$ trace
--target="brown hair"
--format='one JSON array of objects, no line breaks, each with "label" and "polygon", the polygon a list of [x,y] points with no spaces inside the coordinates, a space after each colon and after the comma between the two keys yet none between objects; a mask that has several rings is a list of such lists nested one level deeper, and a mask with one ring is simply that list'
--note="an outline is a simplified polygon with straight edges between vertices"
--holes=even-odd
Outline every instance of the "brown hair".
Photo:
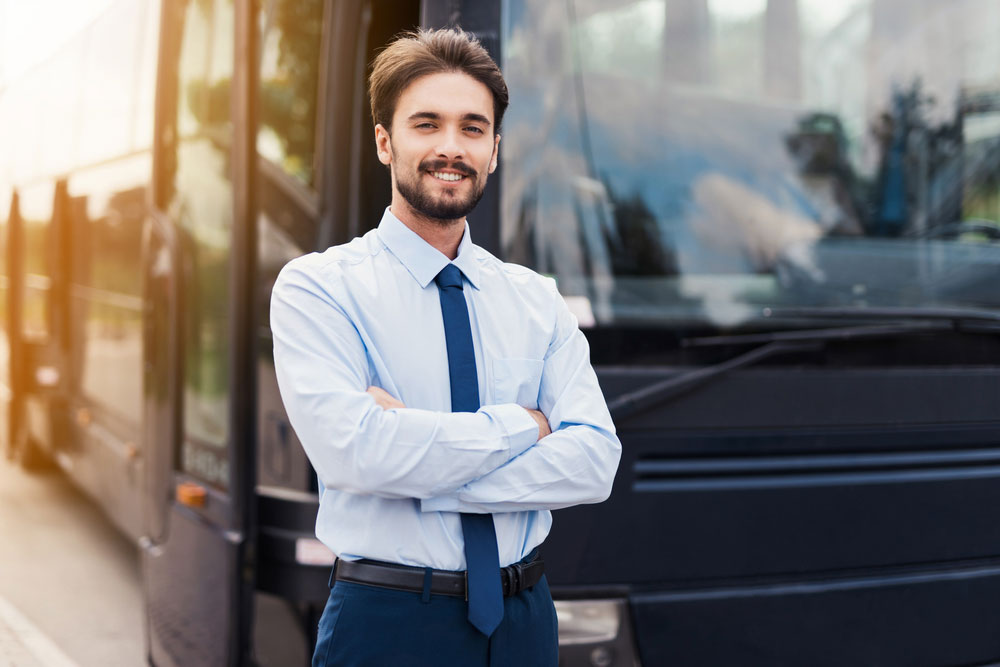
[{"label": "brown hair", "polygon": [[508,89],[499,68],[482,45],[472,34],[456,29],[429,30],[421,29],[400,35],[375,57],[369,79],[369,90],[373,123],[380,124],[390,131],[392,118],[400,95],[409,84],[421,76],[443,72],[460,72],[468,75],[486,86],[492,94],[494,111],[494,131],[499,134],[502,118],[508,104]]}]

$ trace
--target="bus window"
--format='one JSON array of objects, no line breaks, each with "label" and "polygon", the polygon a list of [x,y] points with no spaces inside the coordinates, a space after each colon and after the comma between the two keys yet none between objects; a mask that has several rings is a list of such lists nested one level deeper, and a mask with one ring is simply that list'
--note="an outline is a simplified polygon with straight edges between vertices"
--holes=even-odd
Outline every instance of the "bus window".
[{"label": "bus window", "polygon": [[[258,270],[261,285],[258,318],[264,329],[268,327],[270,289],[280,270],[291,259],[316,249],[318,205],[318,194],[311,189],[315,179],[316,131],[324,2],[318,1],[269,0],[261,4],[258,23],[261,37],[260,79],[258,89],[259,125],[256,144],[258,155],[266,159],[259,161],[257,193],[259,247]],[[269,353],[271,345],[268,341],[262,348]]]},{"label": "bus window", "polygon": [[75,371],[82,396],[126,419],[128,423],[137,426],[141,420],[141,355],[142,311],[140,254],[142,223],[146,213],[145,200],[147,190],[141,177],[149,172],[149,155],[117,160],[77,174],[71,184],[74,191],[82,193],[73,197],[67,206],[70,219],[73,316],[71,327],[74,356],[78,361]]},{"label": "bus window", "polygon": [[181,247],[183,377],[183,447],[178,466],[184,471],[218,488],[228,489],[229,471],[226,446],[228,434],[229,273],[233,208],[230,147],[233,128],[230,117],[230,91],[233,69],[233,32],[234,12],[231,0],[199,0],[186,5],[179,61],[176,119],[177,137],[174,163],[167,213],[177,223]]},{"label": "bus window", "polygon": [[[149,36],[136,28],[144,25],[148,14],[155,14],[156,7],[149,2],[132,2],[118,2],[90,27],[78,46],[83,64],[81,76],[76,79],[82,82],[82,93],[74,101],[76,121],[69,126],[79,128],[76,147],[76,164],[87,165],[125,155],[135,148],[135,132],[139,111],[146,111],[137,105],[139,74],[143,69],[150,70],[149,63],[143,60],[144,52],[148,52]],[[60,77],[59,81],[72,80]]]},{"label": "bus window", "polygon": [[314,184],[315,139],[323,6],[323,0],[265,0],[261,5],[260,19],[261,41],[259,128],[257,140],[257,152],[306,185]]},{"label": "bus window", "polygon": [[[964,3],[800,0],[796,2],[689,2],[665,0],[543,2],[536,0],[512,0],[504,17],[504,70],[513,103],[505,121],[503,149],[508,168],[503,171],[502,242],[505,258],[556,276],[562,293],[589,301],[597,327],[719,328],[760,325],[771,309],[855,307],[1000,307],[994,285],[1000,269],[1000,215],[996,201],[1000,159],[1000,60],[997,43],[1000,15],[996,2],[974,0]],[[766,327],[797,326],[771,318]]]}]

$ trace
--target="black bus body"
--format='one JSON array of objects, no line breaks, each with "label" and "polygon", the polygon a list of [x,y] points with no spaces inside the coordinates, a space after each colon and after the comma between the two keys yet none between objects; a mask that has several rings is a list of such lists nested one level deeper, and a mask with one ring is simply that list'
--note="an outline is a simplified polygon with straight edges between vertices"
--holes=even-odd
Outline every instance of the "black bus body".
[{"label": "black bus body", "polygon": [[1000,152],[1000,6],[991,0],[904,0],[712,2],[705,0],[543,0],[390,2],[386,0],[120,0],[51,59],[0,93],[0,292],[6,340],[0,404],[8,415],[7,454],[29,465],[54,460],[141,547],[150,663],[158,665],[308,665],[334,555],[313,538],[317,482],[284,413],[275,381],[267,316],[271,284],[289,258],[351,239],[375,226],[390,196],[387,173],[374,154],[365,87],[366,66],[378,48],[403,28],[457,25],[475,33],[503,66],[511,92],[498,172],[470,220],[475,241],[500,257],[552,275],[580,321],[624,446],[620,470],[608,502],[558,511],[543,552],[560,619],[562,665],[971,665],[1000,661]]}]

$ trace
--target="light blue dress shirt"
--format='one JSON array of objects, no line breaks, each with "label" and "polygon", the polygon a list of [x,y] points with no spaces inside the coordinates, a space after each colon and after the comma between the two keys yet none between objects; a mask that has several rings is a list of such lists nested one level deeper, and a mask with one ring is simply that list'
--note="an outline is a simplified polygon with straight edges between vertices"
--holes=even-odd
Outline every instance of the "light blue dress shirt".
[{"label": "light blue dress shirt", "polygon": [[[465,562],[459,512],[494,513],[501,566],[520,560],[543,541],[551,528],[551,509],[603,501],[609,494],[620,456],[620,443],[589,359],[589,346],[552,281],[523,267],[504,263],[471,242],[468,224],[454,262],[464,273],[482,406],[476,413],[451,413],[447,350],[438,291],[433,279],[449,260],[386,210],[378,228],[344,245],[297,258],[283,268],[273,289],[270,318],[278,383],[288,416],[322,484],[316,536],[342,559],[368,558],[415,566],[463,571]],[[406,405],[405,409],[382,410],[365,389],[378,385]],[[537,424],[524,408],[538,409],[547,416],[553,433],[539,441]]]}]

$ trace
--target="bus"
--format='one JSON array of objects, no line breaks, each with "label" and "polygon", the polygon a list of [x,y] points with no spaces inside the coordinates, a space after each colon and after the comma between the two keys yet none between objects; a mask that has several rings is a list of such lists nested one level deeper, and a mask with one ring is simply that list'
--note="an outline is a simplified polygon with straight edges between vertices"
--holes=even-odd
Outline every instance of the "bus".
[{"label": "bus", "polygon": [[28,466],[53,462],[98,503],[141,553],[150,665],[308,665],[335,555],[313,538],[318,485],[279,400],[267,317],[270,290],[281,266],[296,256],[348,241],[375,226],[390,198],[388,175],[376,158],[365,87],[368,62],[393,35],[413,27],[460,26],[476,35],[502,66],[510,89],[498,170],[470,220],[473,239],[494,255],[553,277],[584,332],[624,449],[609,501],[559,511],[542,550],[559,617],[561,665],[974,665],[1000,661],[1000,217],[1000,6],[995,0],[516,0],[118,0],[50,58],[0,92],[0,299],[4,331],[0,407],[7,414],[6,454]]}]

